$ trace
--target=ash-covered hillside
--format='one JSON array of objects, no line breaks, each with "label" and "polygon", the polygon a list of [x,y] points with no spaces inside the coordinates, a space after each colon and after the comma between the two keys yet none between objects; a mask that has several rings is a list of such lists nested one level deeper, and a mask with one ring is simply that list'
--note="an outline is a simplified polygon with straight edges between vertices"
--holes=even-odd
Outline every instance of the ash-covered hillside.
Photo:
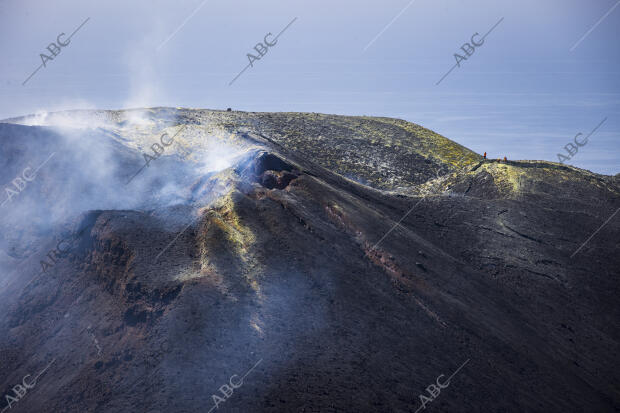
[{"label": "ash-covered hillside", "polygon": [[31,412],[414,412],[422,410],[460,412],[611,412],[620,410],[620,303],[620,213],[620,179],[546,161],[491,161],[423,127],[397,119],[293,113],[256,113],[170,108],[119,111],[74,111],[40,114],[0,122],[0,181],[4,184],[0,220],[0,410]]}]

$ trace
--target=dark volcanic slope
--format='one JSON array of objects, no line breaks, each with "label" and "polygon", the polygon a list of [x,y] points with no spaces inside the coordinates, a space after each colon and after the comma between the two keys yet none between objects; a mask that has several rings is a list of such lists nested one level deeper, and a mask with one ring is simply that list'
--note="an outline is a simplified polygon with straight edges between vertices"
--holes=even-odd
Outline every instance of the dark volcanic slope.
[{"label": "dark volcanic slope", "polygon": [[[467,149],[417,125],[394,119],[287,113],[251,113],[159,108],[124,112],[69,112],[38,118],[14,119],[0,125],[2,180],[8,185],[30,160],[46,159],[50,148],[61,148],[28,188],[8,204],[2,217],[0,309],[0,391],[13,396],[13,386],[49,367],[19,401],[2,398],[0,407],[32,412],[206,412],[211,409],[246,412],[413,412],[421,407],[429,385],[442,381],[462,367],[426,410],[458,412],[611,412],[620,410],[620,361],[619,248],[620,216],[612,217],[577,254],[572,255],[620,206],[620,180],[563,165],[539,161],[489,162]],[[129,185],[125,182],[144,162],[143,154],[164,130],[172,136],[180,127],[186,125],[177,138],[194,152],[183,160],[174,145]],[[63,254],[42,274],[40,261],[62,240]],[[240,388],[230,387],[247,373]]]}]

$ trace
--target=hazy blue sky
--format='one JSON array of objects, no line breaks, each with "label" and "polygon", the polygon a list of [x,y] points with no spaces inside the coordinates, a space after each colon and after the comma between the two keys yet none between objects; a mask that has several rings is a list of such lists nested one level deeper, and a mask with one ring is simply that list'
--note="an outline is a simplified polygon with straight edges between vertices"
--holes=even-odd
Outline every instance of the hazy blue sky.
[{"label": "hazy blue sky", "polygon": [[[620,9],[618,0],[476,0],[288,1],[194,0],[166,1],[54,1],[0,0],[0,118],[37,112],[79,108],[113,109],[146,106],[170,106],[257,111],[297,111],[399,117],[428,127],[480,153],[486,151],[493,157],[557,160],[557,153],[579,133],[586,134],[608,118],[568,164],[612,175],[620,172],[620,47]],[[248,64],[247,56],[269,31],[275,35],[297,16],[297,20],[283,33],[274,47],[228,87],[229,82]],[[504,18],[478,49],[437,86],[437,82],[455,63],[454,53],[477,32],[482,35]],[[41,63],[40,53],[63,32],[68,35],[90,18],[53,61],[49,61],[22,87],[22,83]]]}]

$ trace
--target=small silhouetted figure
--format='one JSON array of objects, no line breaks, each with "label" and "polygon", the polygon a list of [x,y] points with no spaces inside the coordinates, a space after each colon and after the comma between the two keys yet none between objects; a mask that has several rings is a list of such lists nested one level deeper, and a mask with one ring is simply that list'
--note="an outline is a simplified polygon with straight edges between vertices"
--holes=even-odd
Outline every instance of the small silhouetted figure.
[{"label": "small silhouetted figure", "polygon": [[227,112],[231,112],[233,110],[231,108],[227,108]]},{"label": "small silhouetted figure", "polygon": [[484,159],[488,158],[487,157],[487,153],[485,151],[483,157],[484,155]]},{"label": "small silhouetted figure", "polygon": [[504,157],[504,161],[507,161],[507,157],[505,155]]}]

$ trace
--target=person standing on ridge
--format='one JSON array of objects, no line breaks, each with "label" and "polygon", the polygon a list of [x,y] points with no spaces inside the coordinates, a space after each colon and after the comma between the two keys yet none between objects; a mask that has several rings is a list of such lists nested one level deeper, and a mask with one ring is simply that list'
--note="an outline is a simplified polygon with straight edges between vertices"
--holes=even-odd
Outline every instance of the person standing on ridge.
[{"label": "person standing on ridge", "polygon": [[484,159],[488,158],[487,157],[487,153],[485,151],[483,157],[484,155]]},{"label": "person standing on ridge", "polygon": [[507,157],[505,155],[504,157],[504,161],[507,161]]}]

